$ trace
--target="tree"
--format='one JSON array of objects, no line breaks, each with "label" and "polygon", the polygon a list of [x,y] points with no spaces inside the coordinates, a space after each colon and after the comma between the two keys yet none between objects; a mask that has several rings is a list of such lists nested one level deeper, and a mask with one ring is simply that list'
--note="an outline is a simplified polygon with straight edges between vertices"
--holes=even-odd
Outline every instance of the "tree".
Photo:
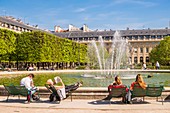
[{"label": "tree", "polygon": [[159,64],[168,65],[170,61],[170,36],[168,36],[164,38],[165,39],[161,41],[159,45],[152,49],[151,53],[150,54],[150,58],[152,62],[156,62],[157,61],[161,63]]},{"label": "tree", "polygon": [[16,39],[16,35],[18,35],[16,33],[5,29],[0,29],[0,45],[1,43],[0,49],[0,53],[1,59],[7,61],[11,61],[11,58],[14,53],[16,47],[15,43]]},{"label": "tree", "polygon": [[60,63],[65,66],[69,63],[85,62],[86,56],[86,52],[87,46],[78,43],[70,40],[68,39],[58,37],[52,34],[46,32],[36,31],[30,32],[16,33],[8,30],[0,29],[0,44],[1,42],[0,51],[0,60],[3,61],[17,61],[17,70],[18,68],[18,62],[34,63],[37,63],[37,66],[40,62],[44,63],[48,63],[48,65],[50,65],[56,63]]}]

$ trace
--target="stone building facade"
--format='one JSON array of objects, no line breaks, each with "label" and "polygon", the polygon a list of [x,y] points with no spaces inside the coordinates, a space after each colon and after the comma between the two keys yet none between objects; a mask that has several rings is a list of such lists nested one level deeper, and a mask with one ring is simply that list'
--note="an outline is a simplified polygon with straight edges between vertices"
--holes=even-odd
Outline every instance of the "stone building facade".
[{"label": "stone building facade", "polygon": [[[128,30],[130,29],[124,30],[120,30],[119,32],[122,38],[127,39],[131,46],[130,48],[131,48],[129,52],[132,65],[133,64],[137,64],[145,62],[150,62],[149,54],[153,48],[157,46],[160,42],[160,41],[164,39],[165,36],[170,36],[170,29],[166,28],[164,29],[151,29],[133,30]],[[105,31],[101,31],[95,30],[97,31],[82,32],[84,31],[74,31],[62,32],[58,33],[54,32],[52,33],[60,37],[67,38],[71,40],[76,41],[80,43],[88,44],[89,42],[93,40],[98,41],[98,37],[101,36],[102,36],[103,39],[108,50],[111,48],[112,38],[113,40],[114,36],[115,31],[113,30]]]},{"label": "stone building facade", "polygon": [[11,16],[7,16],[3,17],[5,16],[0,16],[0,28],[6,29],[17,32],[17,33],[26,32],[30,32],[36,30],[42,30],[37,28],[39,27],[36,25],[37,26],[32,26],[27,23],[26,25],[24,22],[23,23],[21,19],[17,19]]}]

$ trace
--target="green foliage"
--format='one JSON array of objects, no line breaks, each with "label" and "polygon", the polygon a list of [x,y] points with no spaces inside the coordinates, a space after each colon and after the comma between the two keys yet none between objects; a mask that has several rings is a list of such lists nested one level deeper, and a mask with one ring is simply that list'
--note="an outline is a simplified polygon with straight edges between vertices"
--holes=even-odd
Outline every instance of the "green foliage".
[{"label": "green foliage", "polygon": [[159,45],[154,48],[153,49],[150,54],[151,62],[155,63],[157,60],[160,64],[167,65],[168,65],[170,61],[170,36],[168,36],[164,38],[165,39],[161,41]]},{"label": "green foliage", "polygon": [[26,32],[19,34],[8,30],[0,29],[0,41],[1,45],[0,50],[0,60],[9,61],[9,60],[16,61],[23,61],[35,63],[40,62],[63,62],[67,63],[72,62],[86,62],[86,45],[83,45],[64,38],[61,38],[49,33],[39,31],[27,32]]},{"label": "green foliage", "polygon": [[7,60],[11,60],[11,57],[14,52],[16,48],[15,42],[16,40],[16,33],[8,30],[2,29],[0,29],[0,45],[1,43],[0,50],[0,56],[1,58],[0,59]]},{"label": "green foliage", "polygon": [[164,69],[169,70],[170,68],[170,66],[162,66],[161,64],[160,69]]}]

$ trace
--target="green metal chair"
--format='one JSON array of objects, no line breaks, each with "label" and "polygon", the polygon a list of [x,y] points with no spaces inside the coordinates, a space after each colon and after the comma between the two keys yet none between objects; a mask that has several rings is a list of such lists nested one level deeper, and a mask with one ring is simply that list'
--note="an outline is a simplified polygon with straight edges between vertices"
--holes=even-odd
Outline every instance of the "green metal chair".
[{"label": "green metal chair", "polygon": [[143,89],[143,88],[138,85],[140,84],[135,84],[132,92],[131,93],[132,95],[131,96],[132,98],[139,97],[143,97],[143,102],[144,100],[145,95],[146,97],[146,89]]},{"label": "green metal chair", "polygon": [[148,85],[146,92],[146,96],[151,97],[156,97],[156,101],[158,101],[158,97],[161,97],[162,101],[162,105],[163,105],[163,101],[162,92],[164,88],[162,85]]},{"label": "green metal chair", "polygon": [[19,89],[18,91],[14,85],[7,85],[3,84],[4,88],[6,89],[8,94],[7,97],[6,101],[8,101],[10,95],[14,95],[13,96],[17,95],[18,97],[19,98],[20,98],[20,94]]},{"label": "green metal chair", "polygon": [[[122,87],[114,87],[112,88],[110,93],[109,94],[111,97],[116,98],[121,98],[119,97],[125,98],[127,91],[126,93],[126,89],[127,87],[122,85]],[[111,98],[109,101],[111,105]]]}]

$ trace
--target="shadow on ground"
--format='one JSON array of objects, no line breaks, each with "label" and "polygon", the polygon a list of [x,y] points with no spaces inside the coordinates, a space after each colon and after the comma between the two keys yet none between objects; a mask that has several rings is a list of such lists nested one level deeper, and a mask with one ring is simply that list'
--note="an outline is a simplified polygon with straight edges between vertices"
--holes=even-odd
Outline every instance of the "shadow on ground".
[{"label": "shadow on ground", "polygon": [[[115,101],[111,100],[111,103],[110,102],[109,100],[95,100],[97,101],[92,101],[87,104],[99,105],[110,104],[116,104],[121,105],[121,104],[123,105],[127,104],[122,102],[123,101]],[[150,102],[144,101],[139,101],[141,102],[136,101],[132,101],[132,104],[150,104]]]},{"label": "shadow on ground", "polygon": [[[8,99],[8,101],[4,100],[0,101],[0,102],[5,103],[23,103],[23,104],[27,101],[24,99]],[[30,103],[42,103],[55,104],[60,104],[60,102],[56,101],[51,102],[48,100],[41,100],[37,101],[33,101]]]}]

